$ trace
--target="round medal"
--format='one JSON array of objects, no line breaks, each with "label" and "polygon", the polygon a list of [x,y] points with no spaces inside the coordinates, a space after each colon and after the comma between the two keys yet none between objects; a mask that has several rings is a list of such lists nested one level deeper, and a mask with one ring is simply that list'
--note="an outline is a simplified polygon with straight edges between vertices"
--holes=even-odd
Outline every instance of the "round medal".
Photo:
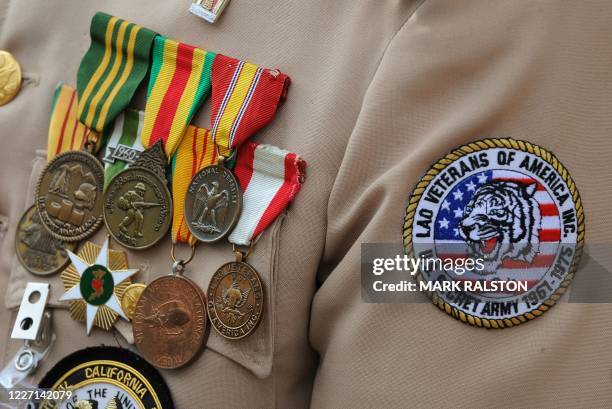
[{"label": "round medal", "polygon": [[211,279],[207,292],[208,312],[211,324],[219,334],[228,339],[238,339],[246,337],[254,331],[261,320],[264,304],[264,291],[258,273],[249,263],[236,261],[227,263],[222,266],[216,271]]},{"label": "round medal", "polygon": [[147,285],[139,283],[128,285],[123,294],[121,301],[121,306],[127,317],[132,321],[133,318],[135,307],[142,293]]},{"label": "round medal", "polygon": [[584,244],[584,215],[578,191],[569,173],[554,155],[537,145],[512,139],[487,139],[459,147],[434,164],[417,185],[407,207],[404,228],[404,245],[406,252],[427,266],[416,273],[420,288],[425,290],[437,306],[459,320],[477,326],[489,328],[503,328],[515,326],[539,316],[553,306],[569,285],[574,275]]},{"label": "round medal", "polygon": [[222,165],[211,165],[204,168],[193,177],[185,198],[184,213],[189,230],[199,240],[203,242],[214,242],[224,238],[232,229],[240,216],[242,198],[240,187],[231,171]]},{"label": "round medal", "polygon": [[0,71],[2,74],[2,81],[0,84],[0,106],[4,105],[11,101],[20,91],[22,83],[22,76],[21,67],[13,55],[6,51],[0,50]]},{"label": "round medal", "polygon": [[125,247],[136,250],[148,248],[152,246],[162,239],[171,225],[172,203],[170,193],[165,182],[159,176],[149,169],[138,167],[131,167],[117,174],[109,183],[104,193],[104,221],[109,232],[115,240]]},{"label": "round medal", "polygon": [[104,171],[98,160],[92,155],[83,151],[70,151],[58,155],[47,164],[40,177],[36,189],[35,201],[40,217],[41,222],[54,237],[69,242],[79,241],[91,236],[102,225],[102,195],[104,180]]},{"label": "round medal", "polygon": [[147,408],[170,409],[174,407],[169,390],[159,372],[142,358],[129,350],[121,348],[105,347],[93,347],[77,351],[59,361],[40,381],[39,387],[50,392],[47,396],[53,396],[54,400],[43,400],[38,407],[42,409],[107,408]]},{"label": "round medal", "polygon": [[150,283],[142,293],[136,305],[132,321],[135,343],[139,350],[147,360],[157,367],[165,369],[173,369],[186,365],[200,352],[205,342],[206,334],[206,304],[201,290],[193,281],[178,275],[168,275],[158,278]]},{"label": "round medal", "polygon": [[19,260],[23,267],[31,273],[37,275],[48,275],[56,273],[60,271],[66,267],[70,261],[66,250],[75,251],[77,243],[66,243],[59,239],[54,238],[42,225],[40,221],[40,217],[34,204],[24,213],[17,227],[15,238],[15,243],[16,253]]}]

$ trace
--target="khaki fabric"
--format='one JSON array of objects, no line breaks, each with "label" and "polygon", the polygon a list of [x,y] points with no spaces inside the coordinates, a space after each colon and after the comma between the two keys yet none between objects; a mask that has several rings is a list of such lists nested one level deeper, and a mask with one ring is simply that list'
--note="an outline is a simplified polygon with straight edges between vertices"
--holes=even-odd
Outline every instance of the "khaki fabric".
[{"label": "khaki fabric", "polygon": [[[177,371],[162,371],[178,408],[225,408],[524,407],[612,407],[612,306],[605,304],[560,304],[534,322],[507,330],[489,331],[461,324],[429,304],[365,304],[360,297],[360,243],[400,243],[405,206],[414,185],[433,162],[458,145],[486,137],[509,136],[534,142],[554,152],[570,171],[581,193],[586,215],[587,243],[610,244],[612,227],[611,203],[612,107],[612,4],[607,1],[376,0],[296,1],[232,0],[217,24],[211,25],[188,13],[189,1],[52,1],[0,0],[0,47],[16,55],[29,79],[16,99],[0,109],[0,212],[7,228],[0,226],[0,290],[6,296],[0,314],[0,355],[5,363],[20,345],[8,338],[25,280],[46,281],[38,277],[16,273],[14,266],[14,232],[32,189],[30,180],[37,149],[45,149],[51,97],[58,80],[74,86],[79,62],[89,45],[90,17],[100,9],[182,41],[289,73],[292,79],[287,100],[272,123],[255,138],[298,153],[308,161],[307,180],[294,205],[262,237],[249,260],[260,271],[268,298],[263,322],[251,338],[229,343],[212,331],[204,352],[194,363]],[[72,321],[65,307],[54,303],[63,291],[57,277],[50,278],[57,344],[32,380],[37,381],[60,357],[89,345],[130,345],[120,333],[95,330],[87,338],[83,324]],[[229,244],[201,246],[186,274],[204,288],[216,268],[233,257]],[[147,281],[170,271],[169,238],[152,250],[129,253],[130,265],[141,267],[140,280]],[[193,123],[208,127],[210,104],[205,104]],[[143,109],[145,100],[141,91],[132,104]],[[90,240],[101,244],[103,230]]]}]

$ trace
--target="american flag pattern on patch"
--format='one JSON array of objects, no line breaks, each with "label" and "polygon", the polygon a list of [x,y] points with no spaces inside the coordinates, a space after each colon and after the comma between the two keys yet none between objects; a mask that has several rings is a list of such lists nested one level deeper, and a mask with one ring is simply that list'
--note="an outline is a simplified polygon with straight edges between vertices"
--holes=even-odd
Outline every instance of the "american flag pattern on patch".
[{"label": "american flag pattern on patch", "polygon": [[[410,255],[427,263],[417,269],[417,279],[436,305],[454,317],[472,325],[499,328],[517,325],[535,318],[555,304],[570,282],[577,267],[584,242],[584,215],[578,191],[568,171],[550,152],[529,142],[504,138],[481,140],[456,148],[433,164],[416,186],[406,208],[404,228],[404,249]],[[521,289],[492,285],[498,283],[505,284],[520,281]],[[475,263],[469,268],[465,267],[469,261]]]},{"label": "american flag pattern on patch", "polygon": [[[485,277],[472,271],[465,274],[462,279],[476,279],[527,280],[529,288],[538,282],[554,262],[558,249],[561,233],[561,225],[558,209],[553,199],[544,186],[531,177],[519,172],[506,170],[490,170],[467,177],[461,181],[451,190],[442,202],[435,222],[434,233],[437,257],[444,259],[450,258],[455,259],[479,256],[471,251],[470,247],[461,233],[461,223],[466,217],[466,207],[471,200],[482,191],[484,186],[491,186],[492,182],[513,182],[521,186],[537,185],[533,197],[537,203],[540,217],[534,223],[533,230],[539,242],[533,244],[537,252],[531,260],[525,260],[499,255],[501,264],[493,271],[488,271]],[[528,215],[520,213],[522,209],[516,209],[514,223],[524,223]],[[525,237],[513,245],[518,246],[529,242],[531,237]]]}]

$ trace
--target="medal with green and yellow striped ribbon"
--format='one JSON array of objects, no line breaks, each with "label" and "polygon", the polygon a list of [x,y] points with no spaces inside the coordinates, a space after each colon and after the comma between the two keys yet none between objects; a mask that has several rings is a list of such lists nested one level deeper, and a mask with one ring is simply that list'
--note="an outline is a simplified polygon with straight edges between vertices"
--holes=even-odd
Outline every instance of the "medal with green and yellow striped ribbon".
[{"label": "medal with green and yellow striped ribbon", "polygon": [[89,49],[83,58],[77,73],[78,109],[79,120],[93,130],[101,132],[107,124],[114,120],[120,112],[125,109],[137,88],[148,72],[151,49],[156,33],[143,27],[98,11],[93,17],[90,30],[92,42]]}]

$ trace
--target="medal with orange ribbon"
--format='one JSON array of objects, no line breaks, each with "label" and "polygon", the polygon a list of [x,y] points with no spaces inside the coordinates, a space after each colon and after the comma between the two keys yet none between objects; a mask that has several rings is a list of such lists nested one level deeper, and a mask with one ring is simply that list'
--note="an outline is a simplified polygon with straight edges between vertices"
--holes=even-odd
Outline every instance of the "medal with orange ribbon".
[{"label": "medal with orange ribbon", "polygon": [[[151,73],[141,141],[145,147],[156,146],[169,158],[175,157],[172,164],[174,169],[179,156],[182,170],[184,161],[189,161],[189,170],[216,158],[216,151],[212,149],[205,153],[206,141],[205,132],[189,125],[190,120],[210,90],[211,69],[215,54],[186,44],[177,42],[160,36],[155,40]],[[173,260],[172,274],[159,277],[147,285],[134,308],[133,329],[135,344],[144,357],[157,367],[169,369],[184,366],[198,354],[205,342],[207,333],[206,306],[204,294],[198,285],[183,275],[185,266],[193,257],[195,248],[187,260],[178,260],[174,253],[178,235],[176,225],[178,205],[174,207],[173,242],[171,255]],[[187,181],[181,176],[184,172],[178,172],[173,181],[172,193],[175,204],[183,202],[177,189],[186,184],[191,176],[190,172]],[[180,146],[187,146],[190,153],[193,145],[198,145],[190,158],[175,153]],[[126,172],[138,169],[134,163]],[[189,242],[189,238],[181,236],[181,241]],[[172,213],[166,216],[166,220],[171,220]]]},{"label": "medal with orange ribbon", "polygon": [[56,89],[53,102],[48,141],[48,156],[49,162],[43,171],[37,183],[35,201],[40,221],[54,238],[68,242],[76,242],[91,236],[102,225],[102,194],[104,178],[104,170],[96,155],[102,144],[101,135],[78,121],[77,108],[78,101],[77,92],[69,86],[60,84]]}]

